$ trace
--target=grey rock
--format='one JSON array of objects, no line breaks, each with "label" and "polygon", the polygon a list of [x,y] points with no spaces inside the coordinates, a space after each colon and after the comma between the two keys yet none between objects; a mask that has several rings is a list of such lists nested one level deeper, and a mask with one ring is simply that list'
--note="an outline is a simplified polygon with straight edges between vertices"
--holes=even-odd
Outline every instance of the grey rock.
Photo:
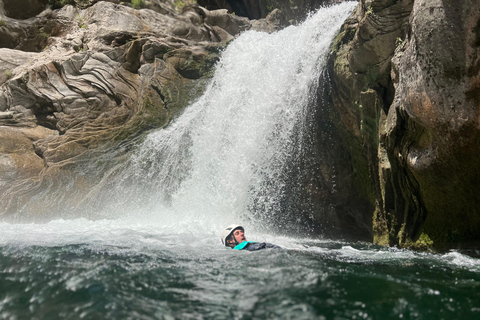
[{"label": "grey rock", "polygon": [[478,198],[472,191],[477,189],[480,172],[478,168],[479,141],[477,108],[479,99],[478,78],[479,29],[480,11],[477,2],[424,0],[415,1],[363,0],[353,15],[346,23],[334,46],[335,50],[331,57],[333,120],[342,136],[340,143],[348,149],[353,168],[354,183],[360,187],[356,193],[370,199],[372,207],[374,243],[421,248],[451,246],[480,240],[480,216]]}]

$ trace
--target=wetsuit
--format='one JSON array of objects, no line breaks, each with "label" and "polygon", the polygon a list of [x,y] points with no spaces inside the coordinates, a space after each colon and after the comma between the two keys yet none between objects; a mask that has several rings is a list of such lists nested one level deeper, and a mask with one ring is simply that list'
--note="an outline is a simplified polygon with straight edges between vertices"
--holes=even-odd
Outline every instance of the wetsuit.
[{"label": "wetsuit", "polygon": [[280,249],[282,248],[278,246],[270,243],[260,242],[247,241],[243,241],[243,242],[237,245],[232,249],[237,250],[242,250],[255,251],[263,249],[271,248],[276,249]]}]

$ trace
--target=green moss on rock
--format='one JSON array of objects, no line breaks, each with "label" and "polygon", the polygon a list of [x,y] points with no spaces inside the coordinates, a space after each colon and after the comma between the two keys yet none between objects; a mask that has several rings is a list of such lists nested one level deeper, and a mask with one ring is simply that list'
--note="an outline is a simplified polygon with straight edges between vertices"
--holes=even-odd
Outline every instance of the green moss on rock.
[{"label": "green moss on rock", "polygon": [[425,251],[426,250],[432,250],[434,247],[434,243],[426,233],[421,233],[421,234],[417,240],[415,241],[408,239],[405,241],[404,246],[405,247],[416,250],[421,250]]},{"label": "green moss on rock", "polygon": [[390,244],[390,238],[388,232],[388,227],[387,227],[385,219],[382,218],[378,208],[377,208],[374,213],[373,218],[373,232],[374,238],[373,243],[384,246],[389,246]]}]

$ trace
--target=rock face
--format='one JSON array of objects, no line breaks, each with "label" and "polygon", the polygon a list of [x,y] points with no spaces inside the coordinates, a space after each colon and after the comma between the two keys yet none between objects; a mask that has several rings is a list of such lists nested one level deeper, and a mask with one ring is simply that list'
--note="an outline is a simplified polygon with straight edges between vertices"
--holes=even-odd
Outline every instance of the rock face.
[{"label": "rock face", "polygon": [[[78,6],[68,5],[52,10],[45,1],[23,0],[22,5],[31,4],[30,10],[20,11],[16,0],[4,0],[0,28],[1,39],[0,58],[0,132],[0,191],[3,199],[0,214],[5,216],[32,211],[45,215],[54,211],[47,197],[37,196],[54,189],[76,190],[58,206],[75,206],[97,180],[78,176],[73,179],[75,168],[99,150],[121,153],[116,146],[126,139],[130,139],[151,128],[164,126],[192,99],[201,93],[221,50],[226,43],[242,31],[254,27],[249,19],[227,14],[226,10],[210,11],[197,6],[186,7],[178,14],[169,2],[151,1],[152,9],[137,9],[110,1],[78,1]],[[273,30],[276,26],[266,23],[267,27]]]},{"label": "rock face", "polygon": [[398,172],[405,171],[407,183],[392,186],[399,191],[406,188],[409,192],[403,216],[405,238],[415,238],[421,230],[436,242],[453,242],[480,239],[480,199],[476,193],[480,176],[479,112],[480,102],[480,36],[480,3],[473,1],[415,1],[410,22],[412,34],[397,52],[393,61],[392,77],[396,88],[396,94],[386,122],[385,135],[386,147],[391,160],[398,168],[392,175],[392,181],[399,181]]},{"label": "rock face", "polygon": [[357,10],[345,25],[342,33],[337,40],[335,54],[331,56],[330,71],[333,79],[332,98],[334,105],[334,118],[353,163],[359,194],[374,195],[369,199],[375,207],[374,226],[375,242],[388,245],[413,246],[450,246],[480,239],[480,225],[479,198],[476,194],[480,173],[478,112],[480,99],[479,83],[480,3],[473,1],[409,0],[398,1],[384,0],[362,0]]},{"label": "rock face", "polygon": [[302,21],[310,11],[317,9],[321,6],[338,2],[342,2],[342,0],[299,0],[295,1],[285,0],[197,0],[198,4],[210,10],[221,9],[225,8],[230,12],[251,19],[257,19],[266,18],[274,9],[278,9],[288,20],[295,21]]}]

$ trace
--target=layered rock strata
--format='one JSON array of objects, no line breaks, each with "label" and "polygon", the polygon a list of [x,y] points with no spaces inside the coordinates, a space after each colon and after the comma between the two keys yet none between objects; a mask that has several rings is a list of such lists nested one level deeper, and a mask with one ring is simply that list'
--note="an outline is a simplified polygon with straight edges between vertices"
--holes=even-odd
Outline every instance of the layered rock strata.
[{"label": "layered rock strata", "polygon": [[371,195],[370,200],[375,207],[373,224],[376,244],[422,247],[454,246],[480,239],[480,224],[479,199],[475,191],[479,180],[479,125],[478,114],[480,94],[478,87],[480,5],[474,1],[406,0],[401,1],[383,0],[362,0],[357,11],[346,24],[337,42],[330,66],[333,82],[334,119],[338,129],[342,132],[343,143],[349,151],[358,185],[356,192]]},{"label": "layered rock strata", "polygon": [[[1,47],[0,52],[0,160],[2,164],[0,175],[0,192],[2,196],[0,215],[20,215],[30,212],[47,215],[53,211],[47,196],[39,196],[56,188],[63,194],[70,192],[57,206],[75,206],[96,181],[77,175],[72,171],[99,150],[121,150],[116,146],[151,128],[164,126],[190,101],[201,93],[221,50],[227,42],[244,30],[264,27],[272,31],[278,27],[266,21],[252,22],[245,18],[227,14],[226,10],[209,11],[197,6],[184,7],[180,14],[169,2],[153,1],[148,3],[150,8],[137,9],[111,1],[71,1],[78,6],[68,5],[58,8],[40,0],[3,0],[0,21]],[[30,10],[23,11],[18,8],[28,5]]]}]

